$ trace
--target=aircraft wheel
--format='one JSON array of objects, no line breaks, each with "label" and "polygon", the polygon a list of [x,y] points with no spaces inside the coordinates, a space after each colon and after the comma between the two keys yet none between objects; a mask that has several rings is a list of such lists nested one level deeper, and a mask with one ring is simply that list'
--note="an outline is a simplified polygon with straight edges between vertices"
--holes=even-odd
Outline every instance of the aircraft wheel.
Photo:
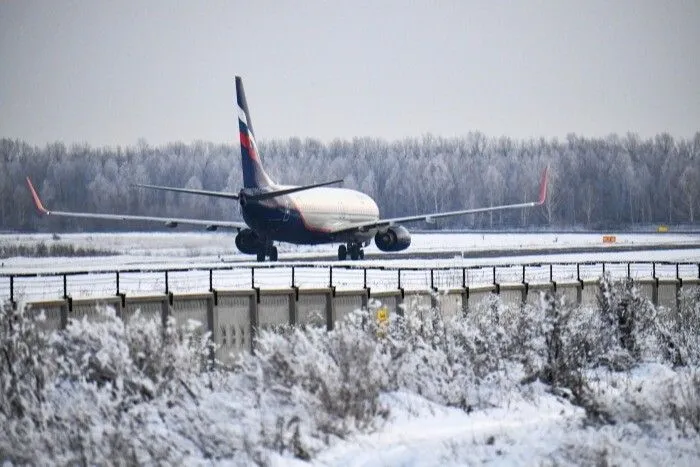
[{"label": "aircraft wheel", "polygon": [[265,255],[264,251],[259,251],[257,254],[257,261],[260,262],[264,262],[265,260]]},{"label": "aircraft wheel", "polygon": [[338,259],[342,261],[347,259],[347,248],[346,246],[341,244],[338,248]]},{"label": "aircraft wheel", "polygon": [[359,257],[359,248],[353,245],[351,249],[350,250],[350,256],[353,261],[358,259]]},{"label": "aircraft wheel", "polygon": [[275,262],[278,260],[278,252],[277,247],[273,246],[272,246],[269,251],[269,255],[270,261]]},{"label": "aircraft wheel", "polygon": [[364,251],[363,249],[359,249],[359,259],[363,260],[364,258]]}]

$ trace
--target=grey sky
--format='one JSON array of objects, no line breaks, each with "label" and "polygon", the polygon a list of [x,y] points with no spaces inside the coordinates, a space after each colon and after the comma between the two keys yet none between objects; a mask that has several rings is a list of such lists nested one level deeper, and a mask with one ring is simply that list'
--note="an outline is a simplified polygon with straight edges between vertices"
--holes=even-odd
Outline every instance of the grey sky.
[{"label": "grey sky", "polygon": [[20,138],[37,145],[56,140],[97,145],[134,144],[140,136],[153,144],[201,139],[216,142],[237,141],[233,75],[243,76],[257,136],[264,139],[293,136],[329,139],[374,136],[391,139],[430,133],[446,136],[463,135],[476,129],[490,136],[535,137],[563,137],[570,132],[590,137],[632,131],[646,137],[665,131],[677,137],[689,137],[700,130],[700,4],[697,0],[515,1],[206,1],[46,1],[0,1],[0,137]]}]

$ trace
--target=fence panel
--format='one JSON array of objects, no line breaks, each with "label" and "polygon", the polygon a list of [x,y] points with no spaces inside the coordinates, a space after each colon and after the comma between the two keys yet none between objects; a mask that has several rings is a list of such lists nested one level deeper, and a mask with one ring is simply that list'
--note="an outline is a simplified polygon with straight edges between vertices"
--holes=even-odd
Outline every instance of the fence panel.
[{"label": "fence panel", "polygon": [[219,293],[217,297],[218,301],[214,315],[213,338],[217,346],[216,353],[217,359],[229,363],[239,352],[252,349],[251,328],[250,316],[252,303],[256,299],[254,294],[224,293]]},{"label": "fence panel", "polygon": [[199,293],[212,290],[232,290],[256,288],[270,290],[295,286],[301,288],[320,288],[332,286],[339,290],[354,290],[366,287],[376,291],[405,290],[426,290],[432,287],[437,290],[486,285],[495,283],[502,284],[557,282],[579,280],[596,280],[605,273],[614,278],[630,277],[637,280],[649,278],[668,279],[700,279],[700,263],[607,262],[593,263],[514,264],[460,267],[410,268],[321,264],[269,264],[257,266],[235,266],[183,269],[74,272],[61,273],[0,275],[0,297],[12,298],[15,302],[58,299],[63,297],[84,298],[122,294],[131,295],[150,295],[167,293]]}]

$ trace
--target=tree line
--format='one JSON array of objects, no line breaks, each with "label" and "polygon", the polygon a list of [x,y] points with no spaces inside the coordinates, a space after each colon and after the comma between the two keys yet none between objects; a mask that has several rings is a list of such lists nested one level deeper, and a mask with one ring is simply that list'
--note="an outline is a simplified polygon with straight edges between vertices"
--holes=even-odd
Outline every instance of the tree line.
[{"label": "tree line", "polygon": [[[305,184],[343,178],[345,187],[361,190],[376,199],[383,216],[398,216],[535,200],[542,168],[549,166],[549,196],[543,208],[466,216],[439,221],[436,228],[463,228],[494,229],[539,227],[566,228],[623,228],[640,224],[693,224],[700,213],[700,131],[691,139],[675,139],[666,132],[645,140],[634,134],[593,139],[570,134],[564,140],[544,139],[517,140],[509,137],[492,138],[475,131],[463,137],[446,138],[432,135],[393,141],[374,138],[337,139],[328,143],[307,137],[259,141],[259,148],[266,170],[274,180],[286,184]],[[132,146],[104,147],[57,142],[41,147],[6,138],[0,140],[0,231],[72,231],[152,229],[155,225],[98,220],[58,218],[47,221],[37,217],[24,178],[30,175],[46,206],[53,209],[235,220],[240,218],[239,206],[233,201],[133,188],[138,183],[238,192],[242,184],[239,145],[198,141],[188,144],[179,142],[153,146],[142,140]]]}]

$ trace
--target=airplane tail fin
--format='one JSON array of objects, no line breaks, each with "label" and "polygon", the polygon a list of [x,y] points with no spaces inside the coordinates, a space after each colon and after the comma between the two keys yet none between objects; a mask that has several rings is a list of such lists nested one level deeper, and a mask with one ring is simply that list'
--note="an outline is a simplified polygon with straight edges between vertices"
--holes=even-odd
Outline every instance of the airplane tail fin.
[{"label": "airplane tail fin", "polygon": [[241,77],[235,76],[238,113],[240,144],[242,163],[243,179],[245,188],[259,188],[275,185],[265,171],[262,165],[257,148],[252,124]]}]

